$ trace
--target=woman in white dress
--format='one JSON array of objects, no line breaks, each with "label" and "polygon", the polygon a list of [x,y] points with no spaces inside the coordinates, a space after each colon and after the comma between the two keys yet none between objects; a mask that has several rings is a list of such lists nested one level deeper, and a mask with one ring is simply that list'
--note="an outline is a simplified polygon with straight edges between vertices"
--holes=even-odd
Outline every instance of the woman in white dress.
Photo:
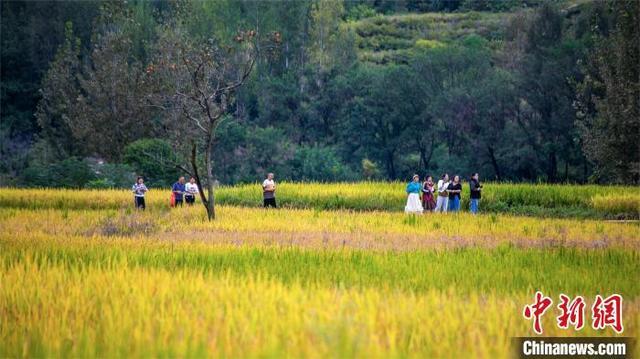
[{"label": "woman in white dress", "polygon": [[422,214],[423,212],[423,208],[421,200],[420,195],[422,188],[418,174],[414,174],[412,182],[409,182],[407,186],[406,191],[408,195],[407,202],[405,209],[405,213]]}]

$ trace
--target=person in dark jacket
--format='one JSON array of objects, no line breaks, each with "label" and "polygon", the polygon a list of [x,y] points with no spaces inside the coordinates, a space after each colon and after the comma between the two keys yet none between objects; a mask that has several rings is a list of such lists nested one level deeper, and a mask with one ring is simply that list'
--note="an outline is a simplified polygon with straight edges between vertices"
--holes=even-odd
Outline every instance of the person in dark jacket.
[{"label": "person in dark jacket", "polygon": [[470,209],[471,213],[476,214],[479,208],[479,202],[481,198],[482,185],[479,180],[479,173],[473,173],[471,177],[470,184]]},{"label": "person in dark jacket", "polygon": [[186,190],[185,185],[185,179],[182,175],[180,178],[179,176],[178,182],[174,183],[172,187],[172,191],[175,199],[175,207],[182,206],[183,202],[183,194],[184,196]]},{"label": "person in dark jacket", "polygon": [[455,175],[452,182],[448,184],[447,190],[449,198],[448,201],[448,212],[458,212],[460,208],[460,204],[461,196],[462,185],[460,182],[460,176]]}]

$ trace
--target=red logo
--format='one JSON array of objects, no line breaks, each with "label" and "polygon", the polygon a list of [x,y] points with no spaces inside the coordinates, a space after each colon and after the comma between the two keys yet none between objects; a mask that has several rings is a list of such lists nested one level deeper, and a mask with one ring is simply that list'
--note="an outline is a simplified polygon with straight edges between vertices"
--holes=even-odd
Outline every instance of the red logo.
[{"label": "red logo", "polygon": [[542,334],[542,330],[541,319],[542,315],[548,310],[552,303],[551,298],[545,297],[542,293],[538,291],[535,296],[535,302],[531,305],[525,306],[524,311],[524,317],[529,320],[533,318],[534,322],[533,325],[534,331],[538,334]]},{"label": "red logo", "polygon": [[592,327],[597,330],[599,329],[603,329],[608,326],[612,328],[618,333],[622,333],[623,329],[622,318],[622,298],[620,295],[614,294],[603,300],[601,296],[597,294],[595,302],[592,308],[593,320]]},{"label": "red logo", "polygon": [[[614,294],[604,299],[599,295],[596,296],[593,306],[591,307],[592,317],[592,328],[596,330],[601,330],[610,327],[617,333],[622,333],[624,329],[622,321],[622,296]],[[565,294],[559,294],[560,302],[557,306],[561,314],[557,317],[557,324],[560,329],[568,329],[572,327],[576,330],[580,330],[584,327],[586,302],[582,296],[576,296],[573,300]],[[553,300],[549,297],[544,296],[540,291],[536,291],[534,303],[525,305],[523,313],[524,317],[528,320],[533,320],[533,329],[536,334],[542,334],[543,332],[541,321],[544,314],[551,307]]]},{"label": "red logo", "polygon": [[582,296],[577,296],[572,302],[569,297],[561,293],[560,297],[561,303],[557,306],[561,311],[561,315],[557,317],[558,328],[568,329],[570,325],[574,326],[575,330],[579,330],[583,328],[584,324],[584,316],[585,302]]}]

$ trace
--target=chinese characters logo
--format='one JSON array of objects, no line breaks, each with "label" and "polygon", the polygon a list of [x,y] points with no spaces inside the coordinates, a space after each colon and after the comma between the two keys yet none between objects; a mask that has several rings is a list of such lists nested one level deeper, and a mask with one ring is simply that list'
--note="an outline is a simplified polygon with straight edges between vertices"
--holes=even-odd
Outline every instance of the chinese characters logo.
[{"label": "chinese characters logo", "polygon": [[[596,330],[601,330],[610,327],[617,333],[622,333],[624,329],[622,321],[622,297],[616,293],[606,298],[597,295],[591,308],[592,320],[592,328]],[[564,294],[560,294],[560,302],[557,307],[561,313],[556,317],[558,327],[562,329],[568,329],[572,327],[576,330],[583,329],[585,322],[585,315],[586,301],[582,296],[578,296],[572,299]],[[550,297],[546,297],[539,291],[535,293],[534,303],[525,305],[523,313],[524,317],[529,320],[533,320],[533,329],[536,334],[542,334],[543,330],[541,320],[543,315],[552,307],[553,301]]]}]

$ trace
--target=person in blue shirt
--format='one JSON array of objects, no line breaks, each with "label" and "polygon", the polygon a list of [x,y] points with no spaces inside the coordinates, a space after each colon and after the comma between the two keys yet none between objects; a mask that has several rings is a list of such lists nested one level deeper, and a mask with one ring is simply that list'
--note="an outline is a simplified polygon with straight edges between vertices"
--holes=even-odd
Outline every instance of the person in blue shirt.
[{"label": "person in blue shirt", "polygon": [[179,182],[174,183],[172,187],[172,191],[174,195],[175,201],[175,206],[182,206],[183,204],[183,194],[184,196],[186,190],[185,187],[185,177],[181,176],[178,181]]},{"label": "person in blue shirt", "polygon": [[414,174],[412,181],[407,184],[406,191],[408,195],[407,202],[405,209],[405,213],[423,213],[423,207],[421,202],[420,195],[422,188],[418,174]]}]

